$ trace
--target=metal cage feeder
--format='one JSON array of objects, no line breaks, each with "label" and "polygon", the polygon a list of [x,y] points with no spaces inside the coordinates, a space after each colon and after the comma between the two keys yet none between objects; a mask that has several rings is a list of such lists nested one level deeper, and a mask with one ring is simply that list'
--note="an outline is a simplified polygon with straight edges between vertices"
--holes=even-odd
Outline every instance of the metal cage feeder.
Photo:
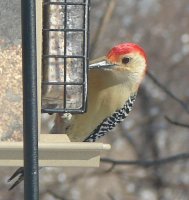
[{"label": "metal cage feeder", "polygon": [[[39,150],[39,166],[75,166],[98,167],[100,162],[100,155],[102,151],[110,149],[110,144],[96,143],[70,142],[69,138],[64,134],[41,134],[41,117],[42,113],[47,113],[51,114],[56,113],[82,113],[86,111],[87,89],[88,61],[88,49],[89,27],[89,0],[43,0],[36,0],[36,30],[37,62],[37,86],[38,120],[39,140],[38,144]],[[23,166],[23,142],[2,142],[0,146],[0,166]]]},{"label": "metal cage feeder", "polygon": [[43,61],[42,98],[42,112],[55,113],[60,112],[65,113],[81,113],[86,111],[87,85],[88,50],[89,16],[89,4],[88,0],[51,1],[45,0],[43,4],[43,53],[42,57]]}]

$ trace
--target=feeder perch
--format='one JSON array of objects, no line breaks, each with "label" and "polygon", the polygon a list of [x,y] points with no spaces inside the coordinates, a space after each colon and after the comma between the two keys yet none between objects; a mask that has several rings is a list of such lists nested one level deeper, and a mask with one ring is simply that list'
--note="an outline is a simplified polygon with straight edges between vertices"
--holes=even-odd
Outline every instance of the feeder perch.
[{"label": "feeder perch", "polygon": [[[88,60],[89,13],[89,0],[45,0],[43,1],[37,0],[36,5],[37,59],[37,83],[38,105],[39,154],[39,166],[70,166],[93,167],[99,167],[100,155],[102,151],[110,149],[110,145],[99,143],[70,142],[69,138],[64,134],[41,134],[41,114],[46,113],[53,114],[60,113],[64,114],[69,113],[73,114],[86,112],[87,88]],[[0,166],[23,166],[23,142],[1,142],[0,147]]]}]

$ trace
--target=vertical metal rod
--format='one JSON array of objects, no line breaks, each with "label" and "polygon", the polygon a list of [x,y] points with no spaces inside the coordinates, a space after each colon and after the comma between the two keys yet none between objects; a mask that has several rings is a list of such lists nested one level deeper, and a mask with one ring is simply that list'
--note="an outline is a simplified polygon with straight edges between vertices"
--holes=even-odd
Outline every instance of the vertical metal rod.
[{"label": "vertical metal rod", "polygon": [[22,12],[22,48],[23,82],[23,120],[24,142],[24,186],[24,200],[39,200],[39,194],[38,171],[38,135],[37,98],[37,70],[36,47],[36,13],[35,0],[21,0]]},{"label": "vertical metal rod", "polygon": [[[67,28],[67,0],[65,0],[64,13],[64,29],[66,30]],[[67,105],[66,106],[67,101],[67,86],[65,83],[64,88],[64,98],[63,107],[66,111]],[[68,31],[64,31],[64,56],[68,55],[67,54],[67,32]],[[64,61],[64,82],[67,82],[66,77],[67,79],[67,59],[65,56]]]},{"label": "vertical metal rod", "polygon": [[83,61],[84,66],[83,77],[84,82],[83,91],[82,108],[85,113],[87,110],[87,105],[88,87],[88,75],[89,57],[89,21],[90,15],[89,17],[90,7],[90,0],[85,0],[84,3],[85,3],[84,8],[84,26],[83,28],[85,29],[84,34],[83,43],[83,47],[84,53],[83,51],[84,56]]}]

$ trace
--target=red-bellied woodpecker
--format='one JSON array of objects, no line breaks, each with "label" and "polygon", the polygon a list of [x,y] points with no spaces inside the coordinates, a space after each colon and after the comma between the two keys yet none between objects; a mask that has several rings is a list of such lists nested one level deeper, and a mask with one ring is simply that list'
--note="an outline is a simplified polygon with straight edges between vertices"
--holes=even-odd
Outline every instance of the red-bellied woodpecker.
[{"label": "red-bellied woodpecker", "polygon": [[[95,142],[99,138],[103,136],[113,129],[116,125],[124,120],[132,109],[137,93],[139,86],[144,77],[146,70],[146,55],[143,49],[139,46],[135,44],[131,43],[124,43],[118,45],[114,47],[108,52],[107,56],[95,60],[90,64],[89,77],[89,86],[88,109],[87,113],[81,114],[77,114],[72,117],[71,122],[67,128],[66,126],[66,133],[71,141],[90,142]],[[20,182],[23,178],[23,168],[19,168],[13,175],[9,180],[10,181],[17,176],[19,176],[17,181],[13,185],[11,189]],[[57,126],[61,126],[61,120],[59,120]]]}]

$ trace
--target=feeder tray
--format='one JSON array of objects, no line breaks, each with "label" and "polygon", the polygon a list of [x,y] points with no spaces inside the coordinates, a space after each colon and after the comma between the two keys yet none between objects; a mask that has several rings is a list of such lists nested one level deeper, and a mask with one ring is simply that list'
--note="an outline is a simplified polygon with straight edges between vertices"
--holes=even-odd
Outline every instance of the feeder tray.
[{"label": "feeder tray", "polygon": [[[64,166],[71,167],[98,167],[100,162],[100,155],[103,150],[109,150],[111,145],[99,143],[82,143],[70,142],[68,136],[60,134],[55,135],[45,134],[40,134],[39,151],[39,166],[48,166],[59,167]],[[0,166],[23,166],[23,142],[2,142],[0,145]]]}]

